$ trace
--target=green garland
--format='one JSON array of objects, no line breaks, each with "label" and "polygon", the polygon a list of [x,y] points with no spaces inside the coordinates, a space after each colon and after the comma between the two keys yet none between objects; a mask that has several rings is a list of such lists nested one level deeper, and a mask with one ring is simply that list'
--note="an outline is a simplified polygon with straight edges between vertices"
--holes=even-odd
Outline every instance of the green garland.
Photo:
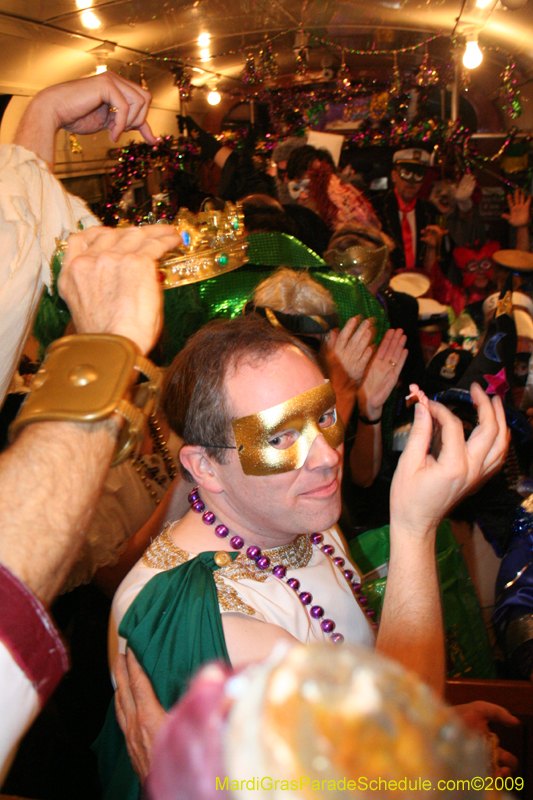
[{"label": "green garland", "polygon": [[65,249],[65,242],[58,242],[51,261],[52,281],[50,289],[46,288],[41,299],[34,322],[32,333],[39,344],[38,357],[42,359],[47,348],[55,340],[62,337],[71,319],[71,315],[67,305],[59,295],[57,285],[63,262]]}]

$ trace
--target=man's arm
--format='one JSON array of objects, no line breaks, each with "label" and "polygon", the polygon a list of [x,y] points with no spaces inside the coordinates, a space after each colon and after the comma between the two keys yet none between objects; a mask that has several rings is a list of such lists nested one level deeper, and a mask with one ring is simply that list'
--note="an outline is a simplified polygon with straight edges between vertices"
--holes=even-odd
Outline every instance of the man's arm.
[{"label": "man's arm", "polygon": [[80,200],[69,196],[39,159],[53,166],[56,133],[62,126],[78,133],[94,133],[107,128],[114,140],[125,130],[137,128],[151,144],[155,140],[145,120],[150,100],[149,93],[119,76],[108,74],[49,87],[34,97],[25,111],[15,136],[15,143],[36,154],[39,158],[32,158],[31,154],[10,144],[0,147],[0,247],[2,254],[0,281],[2,288],[0,315],[0,338],[2,342],[2,357],[0,365],[0,403],[3,398],[20,357],[23,343],[31,328],[44,284],[50,281],[50,263],[57,240],[76,230],[81,219],[86,227],[98,222]]},{"label": "man's arm", "polygon": [[240,614],[222,614],[222,623],[227,650],[233,669],[238,670],[268,657],[278,642],[283,641],[292,646],[297,645],[299,641],[284,629],[277,625],[260,621]]},{"label": "man's arm", "polygon": [[439,226],[434,224],[429,224],[420,233],[420,240],[426,244],[426,248],[424,258],[424,271],[431,276],[432,269],[439,256],[443,236],[448,232]]},{"label": "man's arm", "polygon": [[[0,695],[0,782],[18,741],[67,668],[66,652],[44,607],[50,603],[61,586],[83,540],[83,533],[113,454],[120,423],[112,419],[88,425],[63,422],[44,422],[31,424],[0,457],[0,667],[3,680]],[[78,332],[118,334],[130,338],[144,355],[152,348],[160,329],[162,299],[154,262],[178,243],[178,237],[165,225],[139,229],[119,229],[92,228],[71,238],[59,285],[60,291],[69,305]]]},{"label": "man's arm", "polygon": [[31,101],[22,117],[15,135],[15,143],[33,151],[53,168],[55,141],[56,134],[62,127],[76,134],[92,134],[108,128],[111,140],[115,142],[123,132],[138,129],[148,143],[155,144],[156,140],[146,120],[151,98],[150,92],[116,74],[106,72],[105,74],[55,85],[41,91]]},{"label": "man's arm", "polygon": [[[436,529],[439,522],[462,497],[476,489],[501,467],[508,444],[508,434],[502,402],[497,396],[492,402],[477,384],[472,384],[471,395],[478,410],[479,424],[466,443],[461,421],[443,406],[425,399],[417,404],[412,432],[395,474],[391,489],[390,560],[386,593],[377,645],[380,651],[418,673],[421,678],[439,692],[443,691],[445,670],[444,657],[444,639],[439,588],[434,550]],[[441,434],[442,446],[436,458],[429,451],[435,425]]]},{"label": "man's arm", "polygon": [[[83,542],[85,525],[98,497],[104,477],[113,455],[118,428],[111,422],[88,425],[63,422],[44,422],[34,424],[23,430],[15,443],[0,457],[0,518],[2,522],[2,535],[0,539],[0,562],[9,567],[45,605],[49,605],[59,590],[77,556]],[[32,531],[31,544],[28,540],[28,532]]]},{"label": "man's arm", "polygon": [[[60,422],[44,422],[30,425],[0,458],[0,519],[2,523],[0,542],[0,561],[24,582],[45,605],[50,603],[62,584],[83,540],[83,533],[111,460],[119,425],[112,420],[89,425]],[[164,226],[148,228],[116,229],[92,228],[71,238],[59,286],[60,292],[69,305],[77,331],[81,333],[111,333],[125,336],[135,342],[143,354],[148,353],[155,342],[161,326],[161,293],[155,272],[154,261],[178,243],[172,228]]]}]

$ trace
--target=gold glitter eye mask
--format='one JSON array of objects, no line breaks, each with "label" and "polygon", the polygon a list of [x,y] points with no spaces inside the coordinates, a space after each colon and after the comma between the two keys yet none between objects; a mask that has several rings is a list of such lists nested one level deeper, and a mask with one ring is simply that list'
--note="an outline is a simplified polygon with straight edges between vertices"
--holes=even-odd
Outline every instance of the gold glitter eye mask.
[{"label": "gold glitter eye mask", "polygon": [[[326,382],[278,405],[255,414],[239,418],[232,423],[237,451],[245,475],[260,476],[277,474],[301,468],[304,464],[313,442],[318,435],[323,435],[329,445],[336,449],[344,440],[344,427],[335,409],[336,398],[330,382]],[[279,449],[270,442],[278,435],[283,441],[283,433],[287,433],[288,446]],[[321,419],[332,410],[331,424]],[[290,445],[290,436],[295,435],[295,441]]]}]

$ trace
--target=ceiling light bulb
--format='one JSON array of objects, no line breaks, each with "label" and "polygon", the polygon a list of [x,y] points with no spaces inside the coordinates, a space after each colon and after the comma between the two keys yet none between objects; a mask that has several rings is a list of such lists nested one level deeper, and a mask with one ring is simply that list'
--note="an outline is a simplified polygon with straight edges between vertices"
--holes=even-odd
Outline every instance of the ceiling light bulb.
[{"label": "ceiling light bulb", "polygon": [[493,1],[494,0],[476,0],[476,7],[480,9],[484,9],[488,7]]},{"label": "ceiling light bulb", "polygon": [[105,64],[98,64],[96,68],[96,74],[101,74],[107,71],[107,65]]},{"label": "ceiling light bulb", "polygon": [[473,69],[478,67],[482,63],[483,56],[478,44],[477,40],[467,41],[465,52],[463,56],[463,65],[468,69]]},{"label": "ceiling light bulb", "polygon": [[84,11],[81,15],[81,22],[83,26],[89,29],[95,29],[100,27],[101,23],[95,14],[91,11]]},{"label": "ceiling light bulb", "polygon": [[221,100],[221,97],[217,90],[212,90],[208,95],[207,100],[209,104],[214,106],[219,104]]},{"label": "ceiling light bulb", "polygon": [[201,61],[208,61],[210,58],[210,54],[209,49],[202,49],[200,52]]},{"label": "ceiling light bulb", "polygon": [[199,36],[198,41],[198,46],[202,48],[204,48],[209,47],[210,41],[210,34],[208,33],[203,33]]}]

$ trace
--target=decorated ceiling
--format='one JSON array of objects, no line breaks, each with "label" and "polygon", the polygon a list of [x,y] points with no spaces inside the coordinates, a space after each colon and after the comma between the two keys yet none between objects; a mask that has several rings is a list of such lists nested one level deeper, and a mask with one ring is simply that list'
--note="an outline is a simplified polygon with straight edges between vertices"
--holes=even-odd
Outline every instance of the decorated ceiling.
[{"label": "decorated ceiling", "polygon": [[182,85],[181,95],[192,110],[204,108],[207,92],[216,89],[231,97],[259,97],[260,92],[296,83],[332,86],[334,81],[355,87],[390,88],[391,81],[415,82],[422,66],[422,77],[449,86],[453,76],[454,54],[462,55],[467,38],[477,38],[485,60],[472,74],[471,90],[484,93],[489,99],[497,98],[506,67],[511,68],[515,85],[523,87],[523,99],[527,101],[529,81],[533,78],[533,2],[524,0],[373,0],[232,0],[13,0],[0,0],[1,85],[3,93],[30,94],[51,83],[90,74],[103,65],[137,81],[145,81],[162,107],[176,104],[175,84]]},{"label": "decorated ceiling", "polygon": [[[147,87],[153,96],[149,119],[162,144],[148,149],[133,132],[120,138],[120,151],[110,149],[105,132],[79,142],[63,130],[56,140],[56,172],[71,179],[113,168],[119,157],[120,169],[112,174],[113,197],[106,207],[115,216],[121,194],[137,180],[146,178],[155,167],[196,170],[199,151],[182,120],[187,114],[231,144],[242,145],[250,122],[254,124],[255,152],[266,160],[277,138],[310,130],[341,133],[350,152],[378,146],[381,167],[385,164],[383,152],[409,140],[436,149],[442,162],[451,152],[462,169],[483,170],[484,177],[500,184],[503,178],[493,172],[504,156],[527,160],[533,133],[533,0],[235,0],[0,0],[0,100],[5,108],[0,134],[3,141],[10,141],[27,99],[46,86],[108,69]],[[483,58],[480,66],[468,70],[461,64],[467,43],[477,42]],[[221,96],[219,105],[209,105],[208,97],[214,91]],[[99,184],[93,192],[101,198],[103,190]]]}]

